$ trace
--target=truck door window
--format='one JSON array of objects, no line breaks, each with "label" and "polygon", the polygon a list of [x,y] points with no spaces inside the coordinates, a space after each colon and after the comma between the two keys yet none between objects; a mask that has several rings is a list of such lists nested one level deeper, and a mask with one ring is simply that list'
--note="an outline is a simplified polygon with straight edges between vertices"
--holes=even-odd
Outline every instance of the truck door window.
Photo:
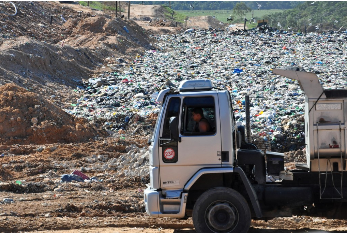
[{"label": "truck door window", "polygon": [[[216,133],[216,127],[215,106],[215,102],[213,96],[208,96],[206,97],[188,97],[184,98],[182,110],[183,114],[182,118],[183,118],[181,127],[182,127],[181,135],[212,135]],[[200,130],[201,126],[200,124],[206,125],[207,131]],[[199,115],[194,116],[198,113]]]},{"label": "truck door window", "polygon": [[180,98],[174,97],[175,98],[170,98],[167,109],[166,114],[164,120],[163,129],[162,138],[170,138],[170,129],[169,124],[172,117],[176,117],[178,120],[179,116],[180,106],[181,102]]}]

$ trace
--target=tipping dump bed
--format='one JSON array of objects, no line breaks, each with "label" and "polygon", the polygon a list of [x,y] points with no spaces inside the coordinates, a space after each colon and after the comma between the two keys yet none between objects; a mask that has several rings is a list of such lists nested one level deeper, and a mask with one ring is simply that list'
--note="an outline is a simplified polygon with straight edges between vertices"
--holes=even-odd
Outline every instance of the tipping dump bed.
[{"label": "tipping dump bed", "polygon": [[273,73],[298,80],[301,88],[305,93],[305,138],[306,148],[307,164],[311,171],[315,171],[332,170],[333,164],[338,164],[338,169],[342,171],[346,170],[347,146],[347,89],[328,89],[324,90],[321,85],[318,78],[315,74],[302,71],[298,68],[292,68],[288,69],[274,69]]}]

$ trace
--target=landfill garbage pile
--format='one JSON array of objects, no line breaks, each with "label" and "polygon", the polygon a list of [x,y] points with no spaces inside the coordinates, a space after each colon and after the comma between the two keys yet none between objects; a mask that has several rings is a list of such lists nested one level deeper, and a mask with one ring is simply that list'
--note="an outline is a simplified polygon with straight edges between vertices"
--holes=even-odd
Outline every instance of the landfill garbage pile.
[{"label": "landfill garbage pile", "polygon": [[59,142],[63,142],[67,143],[74,142],[82,142],[107,134],[88,124],[87,120],[73,117],[51,102],[14,84],[6,84],[0,87],[0,143],[9,145],[14,144],[45,144]]},{"label": "landfill garbage pile", "polygon": [[308,72],[313,72],[317,74],[324,88],[347,88],[347,32],[337,32],[311,33],[305,35],[282,31],[276,31],[260,32],[256,30],[244,31],[243,35],[234,35],[231,31],[190,29],[181,34],[175,35],[163,35],[155,36],[157,41],[156,50],[147,50],[143,56],[137,55],[133,63],[124,65],[122,61],[120,70],[113,72],[106,72],[95,78],[88,79],[85,83],[85,88],[81,90],[83,96],[66,109],[68,113],[91,120],[103,120],[105,128],[112,133],[117,133],[133,115],[138,115],[140,121],[147,117],[158,114],[161,107],[155,100],[158,93],[162,88],[178,86],[181,80],[186,79],[190,80],[200,78],[212,80],[214,87],[230,91],[233,103],[233,108],[238,125],[245,125],[245,95],[249,95],[251,103],[250,113],[251,117],[252,142],[259,145],[263,149],[282,152],[304,148],[304,93],[300,89],[298,82],[272,74],[272,68],[290,67],[301,67]]},{"label": "landfill garbage pile", "polygon": [[30,90],[36,88],[36,93],[40,93],[43,97],[58,96],[53,100],[62,107],[64,101],[73,99],[69,92],[80,84],[82,78],[88,78],[95,73],[110,70],[106,65],[108,60],[124,56],[127,62],[137,54],[152,48],[149,37],[143,29],[133,21],[113,17],[103,12],[71,4],[72,8],[57,2],[24,2],[14,2],[17,10],[16,15],[10,15],[0,11],[0,84],[15,83]]}]

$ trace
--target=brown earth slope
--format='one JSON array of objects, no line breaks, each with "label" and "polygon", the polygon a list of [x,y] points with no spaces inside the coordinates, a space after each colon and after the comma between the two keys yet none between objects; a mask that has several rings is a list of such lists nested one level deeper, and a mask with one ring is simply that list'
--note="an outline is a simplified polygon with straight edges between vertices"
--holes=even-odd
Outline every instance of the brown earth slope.
[{"label": "brown earth slope", "polygon": [[102,134],[100,133],[83,119],[76,119],[62,110],[62,109],[45,99],[14,84],[7,84],[0,87],[0,143],[9,145],[14,144],[43,144],[61,142],[69,143],[86,141]]},{"label": "brown earth slope", "polygon": [[[132,59],[138,54],[142,54],[145,49],[149,49],[151,45],[149,38],[145,31],[136,22],[113,17],[101,11],[90,10],[84,7],[81,12],[76,4],[61,4],[57,2],[37,2],[15,2],[18,11],[15,16],[10,16],[0,12],[0,84],[13,82],[20,86],[28,89],[37,88],[36,92],[45,97],[55,95],[61,98],[54,99],[60,106],[63,98],[69,101],[73,99],[69,92],[81,83],[81,79],[86,79],[98,72],[111,70],[106,65],[108,60],[111,64],[117,63],[117,58],[123,57],[128,61]],[[68,5],[76,6],[75,10]]]}]

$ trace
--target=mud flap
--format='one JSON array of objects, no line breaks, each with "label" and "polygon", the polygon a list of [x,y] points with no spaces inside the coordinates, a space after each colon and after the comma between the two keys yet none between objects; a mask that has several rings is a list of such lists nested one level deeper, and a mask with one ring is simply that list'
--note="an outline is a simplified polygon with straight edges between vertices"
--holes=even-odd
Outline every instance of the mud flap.
[{"label": "mud flap", "polygon": [[238,174],[239,174],[242,181],[246,189],[248,195],[251,201],[251,203],[257,218],[261,218],[262,217],[262,213],[258,199],[255,191],[251,185],[244,172],[241,168],[237,167],[235,167],[233,171]]}]

